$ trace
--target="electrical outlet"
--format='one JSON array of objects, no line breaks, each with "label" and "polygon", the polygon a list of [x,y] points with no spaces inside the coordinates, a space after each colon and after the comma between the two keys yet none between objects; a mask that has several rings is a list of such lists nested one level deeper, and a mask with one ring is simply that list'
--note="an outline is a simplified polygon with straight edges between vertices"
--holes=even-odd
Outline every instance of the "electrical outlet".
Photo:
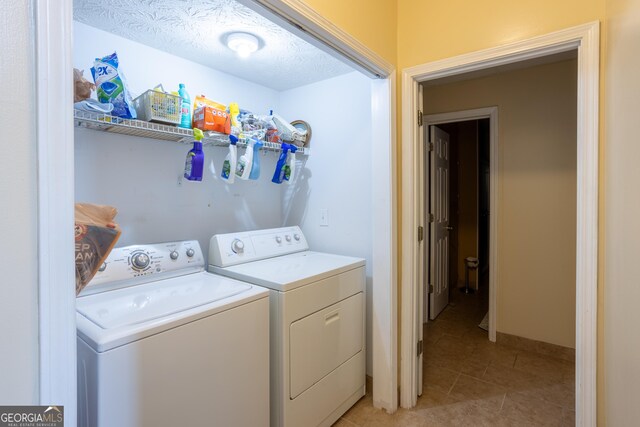
[{"label": "electrical outlet", "polygon": [[328,219],[328,209],[320,209],[320,226],[329,226]]}]

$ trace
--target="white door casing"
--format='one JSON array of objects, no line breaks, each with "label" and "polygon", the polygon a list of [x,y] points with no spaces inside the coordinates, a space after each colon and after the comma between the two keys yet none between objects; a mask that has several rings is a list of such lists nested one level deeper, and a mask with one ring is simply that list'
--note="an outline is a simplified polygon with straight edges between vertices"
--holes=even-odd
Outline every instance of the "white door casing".
[{"label": "white door casing", "polygon": [[[416,363],[417,367],[416,372],[416,380],[417,396],[421,396],[423,391],[423,348],[424,338],[423,340],[424,331],[422,321],[427,308],[420,303],[417,308],[417,314],[415,318],[416,323],[415,328],[420,351],[417,351]],[[416,299],[421,302],[428,291],[426,288],[426,263],[418,272],[418,282],[422,285],[416,287],[417,294]],[[422,220],[419,225],[422,234],[417,240],[419,258],[424,259],[428,252],[424,236],[426,231],[426,221]],[[418,204],[424,207],[426,202],[424,180],[418,184],[420,187]],[[421,135],[417,154],[420,159],[424,159],[425,153],[425,143],[426,139],[422,133]],[[419,89],[419,102],[422,103],[423,95],[423,90],[421,86]]]},{"label": "white door casing", "polygon": [[433,216],[433,220],[430,224],[430,231],[429,282],[433,287],[433,291],[430,295],[430,301],[429,316],[432,321],[442,312],[449,302],[449,229],[450,218],[449,199],[450,184],[449,163],[450,138],[448,134],[436,126],[429,126],[430,137],[429,141],[433,144],[433,149],[430,154],[430,212]]},{"label": "white door casing", "polygon": [[418,87],[420,82],[491,68],[577,49],[578,55],[577,119],[577,186],[576,295],[576,425],[591,427],[596,425],[597,305],[598,245],[599,83],[599,43],[600,24],[596,21],[518,42],[415,66],[403,70],[402,81],[402,197],[403,201],[401,247],[402,255],[402,278],[400,369],[400,403],[403,408],[415,406],[416,394],[410,383],[415,375],[415,358],[408,356],[415,350],[414,331],[416,299],[412,289],[416,287],[415,277],[420,261],[412,240],[414,227],[419,223],[420,207],[416,203],[416,195],[419,163],[415,161],[419,131],[415,111],[423,106],[418,104]]},{"label": "white door casing", "polygon": [[[372,184],[376,190],[374,194],[373,232],[373,281],[375,288],[372,297],[372,342],[367,342],[367,346],[372,346],[373,360],[372,372],[375,377],[372,393],[374,407],[383,408],[390,412],[394,412],[398,406],[397,359],[398,338],[397,333],[397,259],[396,209],[397,201],[396,197],[395,126],[396,79],[394,71],[387,80],[372,80],[372,107],[373,137],[372,144],[380,148],[372,150],[373,171],[375,171]],[[390,122],[382,119],[386,117],[391,117]]]},{"label": "white door casing", "polygon": [[41,405],[62,405],[68,415],[65,424],[71,427],[75,426],[76,400],[76,347],[73,226],[74,178],[73,121],[72,49],[71,28],[73,10],[71,1],[40,0],[31,2],[34,33],[37,102],[36,125],[36,144],[38,163],[38,252],[37,257],[39,300],[39,392]]}]

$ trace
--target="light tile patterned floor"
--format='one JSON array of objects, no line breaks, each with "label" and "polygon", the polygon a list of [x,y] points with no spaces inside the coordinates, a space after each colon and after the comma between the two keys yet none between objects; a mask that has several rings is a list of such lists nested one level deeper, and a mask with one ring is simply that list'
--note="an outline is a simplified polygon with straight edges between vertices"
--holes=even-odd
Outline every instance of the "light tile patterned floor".
[{"label": "light tile patterned floor", "polygon": [[409,410],[401,409],[393,415],[373,408],[369,384],[367,388],[367,394],[333,426],[342,427],[407,426],[575,426],[574,393],[574,363],[535,353],[492,343],[487,338],[487,332],[476,327],[486,313],[486,295],[466,295],[455,293],[452,302],[437,319],[425,325],[424,386],[423,395],[418,399],[417,406]]}]

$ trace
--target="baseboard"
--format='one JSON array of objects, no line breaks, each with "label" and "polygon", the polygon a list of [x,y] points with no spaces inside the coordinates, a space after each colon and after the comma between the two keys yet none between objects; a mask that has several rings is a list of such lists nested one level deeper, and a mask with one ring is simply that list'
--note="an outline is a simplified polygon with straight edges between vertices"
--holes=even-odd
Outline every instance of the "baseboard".
[{"label": "baseboard", "polygon": [[575,363],[575,349],[554,344],[534,340],[505,333],[497,332],[497,344],[511,347],[532,352],[551,357]]}]

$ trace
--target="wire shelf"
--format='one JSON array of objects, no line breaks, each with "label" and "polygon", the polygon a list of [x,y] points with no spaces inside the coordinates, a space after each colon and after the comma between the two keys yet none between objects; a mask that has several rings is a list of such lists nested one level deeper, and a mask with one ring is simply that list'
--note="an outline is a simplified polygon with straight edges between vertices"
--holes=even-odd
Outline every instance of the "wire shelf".
[{"label": "wire shelf", "polygon": [[[188,129],[138,120],[120,118],[106,114],[86,111],[74,109],[74,122],[75,126],[96,130],[133,136],[171,141],[181,143],[193,143],[193,131]],[[204,134],[203,145],[220,146],[229,146],[229,136],[221,133],[206,131]],[[263,145],[261,150],[280,151],[281,145],[277,143],[262,141]],[[309,155],[309,149],[307,148],[298,147],[296,154]],[[242,139],[236,144],[242,148],[247,145],[246,140]]]}]

